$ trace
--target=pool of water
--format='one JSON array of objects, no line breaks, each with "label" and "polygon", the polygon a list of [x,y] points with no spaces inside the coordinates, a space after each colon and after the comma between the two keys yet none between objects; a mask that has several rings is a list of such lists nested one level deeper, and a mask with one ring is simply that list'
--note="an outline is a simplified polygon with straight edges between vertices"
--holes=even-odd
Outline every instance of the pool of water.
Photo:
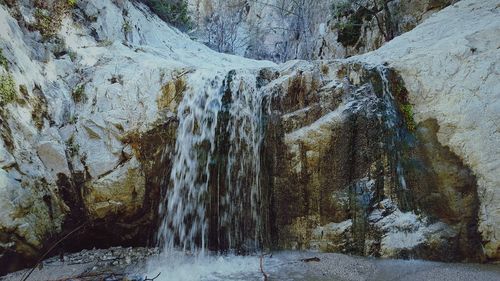
[{"label": "pool of water", "polygon": [[[184,281],[213,281],[226,280],[231,281],[242,280],[281,280],[285,281],[306,280],[316,281],[371,280],[377,281],[398,280],[410,281],[415,280],[451,280],[455,281],[466,280],[500,280],[500,265],[458,264],[444,263],[416,260],[397,260],[356,257],[338,254],[331,254],[308,252],[281,252],[272,254],[266,254],[262,259],[262,271],[260,262],[262,258],[258,255],[250,256],[210,256],[195,257],[177,253],[154,258],[148,264],[148,278],[159,275],[156,281],[169,281],[173,280]],[[268,278],[264,278],[263,270]]]}]

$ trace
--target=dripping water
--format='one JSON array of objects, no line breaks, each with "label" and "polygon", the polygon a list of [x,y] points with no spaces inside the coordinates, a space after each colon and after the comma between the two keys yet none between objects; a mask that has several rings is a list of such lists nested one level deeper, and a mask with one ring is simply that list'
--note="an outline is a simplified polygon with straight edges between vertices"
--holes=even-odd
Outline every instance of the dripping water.
[{"label": "dripping water", "polygon": [[385,110],[384,117],[386,129],[390,136],[386,140],[386,145],[388,146],[388,150],[392,155],[392,160],[397,181],[396,186],[396,192],[398,193],[397,200],[400,204],[400,206],[403,210],[408,208],[409,202],[407,195],[409,192],[405,178],[403,165],[402,162],[403,157],[401,154],[402,149],[400,147],[405,140],[404,124],[401,124],[403,118],[397,110],[397,104],[391,90],[391,86],[389,80],[389,69],[383,66],[378,66],[376,69],[382,81],[383,96],[382,99]]},{"label": "dripping water", "polygon": [[[352,243],[353,251],[358,254],[363,255],[367,254],[366,234],[368,230],[368,221],[369,215],[376,201],[375,199],[381,200],[385,197],[397,203],[399,207],[403,210],[409,209],[410,199],[409,192],[405,178],[403,163],[402,147],[408,140],[403,117],[399,111],[397,103],[393,94],[393,90],[390,80],[391,71],[383,66],[379,66],[375,68],[365,66],[370,72],[373,71],[376,78],[372,80],[372,76],[366,77],[371,83],[374,91],[378,91],[376,101],[377,107],[376,112],[384,133],[381,140],[383,144],[384,157],[387,157],[387,167],[384,166],[384,178],[380,180],[384,190],[377,190],[376,181],[370,177],[357,180],[350,185],[350,207],[352,216],[353,228],[353,239]],[[374,90],[379,84],[381,87]]]}]

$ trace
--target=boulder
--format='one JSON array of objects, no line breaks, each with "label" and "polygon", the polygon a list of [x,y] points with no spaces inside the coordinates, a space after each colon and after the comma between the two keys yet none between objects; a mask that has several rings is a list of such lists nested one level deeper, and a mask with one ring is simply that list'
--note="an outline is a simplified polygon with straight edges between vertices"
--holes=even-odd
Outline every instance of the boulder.
[{"label": "boulder", "polygon": [[96,219],[101,219],[115,217],[129,217],[135,214],[143,205],[145,193],[145,176],[137,159],[133,158],[114,169],[112,172],[86,184],[83,198],[87,211],[91,218]]}]

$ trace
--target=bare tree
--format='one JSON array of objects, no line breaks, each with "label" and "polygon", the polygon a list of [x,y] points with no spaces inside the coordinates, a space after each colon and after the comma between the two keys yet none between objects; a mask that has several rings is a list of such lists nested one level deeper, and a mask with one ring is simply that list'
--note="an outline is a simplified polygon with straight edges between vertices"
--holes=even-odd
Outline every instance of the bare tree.
[{"label": "bare tree", "polygon": [[230,53],[234,53],[239,46],[242,40],[239,31],[247,13],[248,13],[248,8],[246,0],[233,0],[229,1],[219,0],[215,0],[213,4],[214,6],[213,12],[206,17],[205,22],[205,29],[208,45],[212,48],[220,52]]},{"label": "bare tree", "polygon": [[210,9],[202,22],[203,30],[202,34],[207,44],[212,48],[220,52],[243,54],[254,58],[269,59],[276,61],[283,61],[300,58],[305,59],[311,58],[315,35],[320,21],[324,21],[329,13],[330,0],[210,0]]},{"label": "bare tree", "polygon": [[300,58],[309,60],[312,56],[312,51],[316,30],[320,21],[327,17],[329,4],[329,0],[318,0],[314,1],[306,0],[247,0],[250,2],[261,5],[273,10],[279,18],[278,22],[279,26],[268,27],[273,31],[278,31],[282,34],[282,38],[274,47],[276,54],[275,60],[283,61]]}]

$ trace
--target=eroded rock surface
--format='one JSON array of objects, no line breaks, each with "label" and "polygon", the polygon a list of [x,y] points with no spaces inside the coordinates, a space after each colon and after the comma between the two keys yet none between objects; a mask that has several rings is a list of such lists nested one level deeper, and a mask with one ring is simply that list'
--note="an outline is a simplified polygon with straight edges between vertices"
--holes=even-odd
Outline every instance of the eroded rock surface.
[{"label": "eroded rock surface", "polygon": [[[498,259],[500,253],[499,224],[500,181],[499,176],[500,159],[498,122],[500,115],[500,110],[498,86],[500,79],[499,63],[500,59],[500,23],[497,19],[500,14],[500,7],[496,1],[476,1],[466,0],[449,7],[430,18],[410,32],[399,37],[375,52],[353,59],[378,63],[387,62],[399,72],[408,88],[410,102],[414,107],[415,119],[424,134],[434,129],[439,143],[458,156],[460,161],[469,166],[477,180],[479,200],[479,226],[486,255],[493,259]],[[438,164],[437,169],[449,169]],[[457,174],[457,171],[450,171],[444,173]],[[455,208],[455,212],[461,212],[462,208]],[[433,149],[431,145],[424,149]],[[442,182],[448,181],[443,178]]]},{"label": "eroded rock surface", "polygon": [[455,155],[437,142],[433,123],[414,127],[412,115],[405,111],[408,105],[406,88],[396,73],[383,67],[335,62],[306,63],[297,61],[283,66],[282,76],[268,85],[271,98],[264,149],[264,164],[269,173],[265,181],[270,192],[268,199],[271,205],[270,225],[275,228],[271,235],[277,246],[283,248],[308,249],[390,257],[413,257],[454,260],[470,259],[475,261],[481,257],[480,238],[477,232],[477,215],[479,203],[476,182],[471,170]]}]

